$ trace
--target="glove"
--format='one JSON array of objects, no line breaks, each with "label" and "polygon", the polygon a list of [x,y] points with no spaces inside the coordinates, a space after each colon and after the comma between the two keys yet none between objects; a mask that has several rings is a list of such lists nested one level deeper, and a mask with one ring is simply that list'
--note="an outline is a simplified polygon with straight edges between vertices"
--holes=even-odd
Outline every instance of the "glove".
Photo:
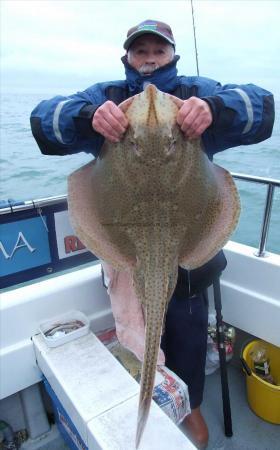
[{"label": "glove", "polygon": [[[117,271],[110,265],[102,261],[102,263],[105,279],[108,279],[107,287],[107,291],[110,297],[113,315],[115,320],[116,332],[119,342],[126,348],[132,352],[141,361],[143,361],[145,346],[145,326],[143,310],[141,305],[136,295],[133,283],[132,271]],[[159,365],[164,365],[165,361],[165,357],[163,352],[160,348],[157,363]]]}]

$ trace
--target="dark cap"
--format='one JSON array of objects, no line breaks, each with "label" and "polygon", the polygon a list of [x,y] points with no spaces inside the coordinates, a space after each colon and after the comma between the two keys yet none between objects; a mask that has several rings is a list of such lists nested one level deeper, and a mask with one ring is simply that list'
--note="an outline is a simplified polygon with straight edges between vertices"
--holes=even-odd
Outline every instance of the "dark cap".
[{"label": "dark cap", "polygon": [[124,47],[127,51],[135,39],[144,34],[154,34],[160,36],[175,47],[175,41],[173,36],[172,31],[169,25],[159,21],[151,20],[145,20],[145,21],[140,23],[140,24],[133,27],[128,30],[127,37],[126,41],[124,43]]}]

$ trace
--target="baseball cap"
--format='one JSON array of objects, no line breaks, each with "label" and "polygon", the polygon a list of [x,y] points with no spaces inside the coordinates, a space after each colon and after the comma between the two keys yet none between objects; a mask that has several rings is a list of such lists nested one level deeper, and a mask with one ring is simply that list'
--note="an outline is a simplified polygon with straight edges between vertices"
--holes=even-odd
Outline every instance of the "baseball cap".
[{"label": "baseball cap", "polygon": [[160,36],[175,47],[175,41],[170,26],[167,24],[159,21],[153,20],[145,20],[139,24],[129,29],[127,33],[127,38],[124,43],[124,47],[127,51],[135,39],[144,34],[154,34]]}]

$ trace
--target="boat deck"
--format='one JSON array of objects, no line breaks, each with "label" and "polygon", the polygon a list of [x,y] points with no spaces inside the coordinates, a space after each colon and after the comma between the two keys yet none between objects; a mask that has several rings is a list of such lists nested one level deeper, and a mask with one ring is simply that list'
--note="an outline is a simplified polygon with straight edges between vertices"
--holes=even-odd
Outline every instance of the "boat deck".
[{"label": "boat deck", "polygon": [[276,425],[266,422],[255,415],[251,410],[247,402],[245,377],[240,369],[232,364],[228,365],[228,374],[232,416],[233,435],[230,439],[224,435],[221,388],[220,387],[220,376],[219,371],[207,376],[205,389],[204,400],[202,407],[203,413],[208,425],[210,434],[209,444],[207,450],[280,450],[280,425]]},{"label": "boat deck", "polygon": [[[224,435],[223,421],[222,402],[219,371],[207,376],[202,410],[209,427],[210,437],[207,450],[280,450],[280,425],[274,425],[264,421],[255,415],[251,410],[247,402],[245,377],[240,369],[232,364],[228,364],[228,376],[229,380],[233,430],[233,435],[230,439]],[[69,447],[65,444],[63,440],[59,437],[56,442],[52,442],[51,447],[47,445],[41,448],[41,450],[68,450]],[[169,450],[179,450],[171,446]]]}]

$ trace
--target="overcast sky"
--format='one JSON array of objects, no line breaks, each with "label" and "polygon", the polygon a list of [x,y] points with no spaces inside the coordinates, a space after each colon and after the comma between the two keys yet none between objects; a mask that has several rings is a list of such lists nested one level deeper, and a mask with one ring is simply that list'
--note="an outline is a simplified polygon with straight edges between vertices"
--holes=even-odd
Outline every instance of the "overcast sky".
[{"label": "overcast sky", "polygon": [[[44,87],[60,94],[62,88],[75,90],[83,89],[98,81],[123,78],[123,68],[120,58],[124,53],[122,46],[128,28],[148,18],[161,20],[171,24],[177,44],[176,53],[182,56],[178,66],[180,74],[192,75],[196,73],[194,46],[190,1],[133,1],[101,0],[1,0],[1,53],[2,89],[43,90]],[[280,100],[279,78],[280,73],[280,0],[265,1],[259,0],[194,0],[194,5],[198,50],[200,74],[223,82],[244,83],[252,82],[273,91]]]}]

